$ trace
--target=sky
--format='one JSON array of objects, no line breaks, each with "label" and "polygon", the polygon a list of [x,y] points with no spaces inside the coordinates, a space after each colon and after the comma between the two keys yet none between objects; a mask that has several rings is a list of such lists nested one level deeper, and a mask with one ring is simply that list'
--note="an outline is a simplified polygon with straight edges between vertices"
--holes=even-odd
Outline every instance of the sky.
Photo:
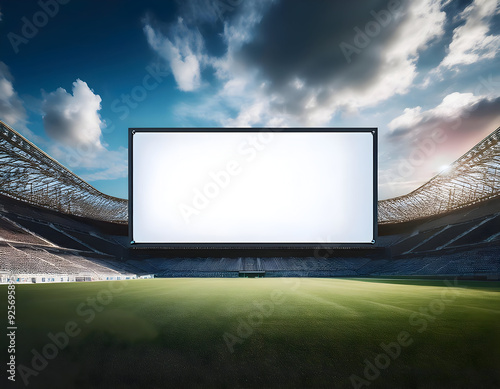
[{"label": "sky", "polygon": [[441,171],[500,125],[500,6],[496,0],[343,1],[321,0],[224,0],[118,1],[48,0],[30,1],[2,0],[0,6],[0,118],[65,166],[106,194],[126,198],[128,189],[128,127],[379,127],[379,199],[407,194]]}]

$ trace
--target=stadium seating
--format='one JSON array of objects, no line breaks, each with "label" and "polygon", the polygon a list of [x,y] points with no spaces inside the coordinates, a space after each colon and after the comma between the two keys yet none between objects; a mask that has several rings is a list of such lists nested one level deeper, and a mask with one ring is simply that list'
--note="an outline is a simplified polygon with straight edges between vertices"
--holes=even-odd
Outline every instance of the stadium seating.
[{"label": "stadium seating", "polygon": [[5,241],[20,242],[36,244],[50,244],[50,243],[33,234],[33,233],[26,229],[24,229],[10,220],[4,217],[0,217],[0,239]]},{"label": "stadium seating", "polygon": [[[22,161],[16,159],[16,153],[26,153],[46,167],[36,171],[37,177],[53,180],[51,193],[47,184],[43,197],[26,190],[25,175],[20,174],[17,183],[8,179],[0,189],[0,280],[5,283],[9,274],[17,273],[24,282],[49,282],[120,279],[154,275],[158,277],[236,277],[240,274],[254,273],[268,277],[293,276],[320,277],[457,277],[484,279],[500,279],[500,183],[498,164],[500,129],[495,131],[453,164],[454,171],[438,175],[420,188],[406,195],[379,202],[379,236],[375,245],[361,248],[352,246],[338,247],[329,252],[322,249],[321,255],[315,255],[308,251],[278,255],[268,252],[264,255],[229,254],[216,256],[201,252],[192,257],[158,249],[130,249],[129,244],[127,218],[127,201],[102,194],[53,160],[9,127],[0,122],[0,153],[7,162],[17,167]],[[480,181],[486,176],[487,186]],[[31,184],[39,187],[41,181]]]},{"label": "stadium seating", "polygon": [[267,277],[294,276],[319,277],[380,277],[417,276],[421,277],[454,276],[495,279],[499,277],[500,212],[485,214],[478,213],[475,208],[457,211],[456,214],[422,222],[410,231],[398,230],[398,234],[382,236],[377,245],[386,247],[388,253],[382,257],[374,250],[356,251],[345,248],[328,253],[323,257],[316,256],[222,257],[175,257],[158,255],[157,250],[152,257],[148,251],[127,250],[128,237],[124,234],[108,234],[113,228],[104,229],[90,221],[77,219],[31,206],[21,206],[9,199],[3,202],[3,209],[0,213],[0,272],[10,272],[27,275],[24,279],[31,280],[30,275],[37,275],[37,279],[54,280],[92,280],[121,279],[153,274],[158,277],[238,277],[239,273],[259,272]]}]

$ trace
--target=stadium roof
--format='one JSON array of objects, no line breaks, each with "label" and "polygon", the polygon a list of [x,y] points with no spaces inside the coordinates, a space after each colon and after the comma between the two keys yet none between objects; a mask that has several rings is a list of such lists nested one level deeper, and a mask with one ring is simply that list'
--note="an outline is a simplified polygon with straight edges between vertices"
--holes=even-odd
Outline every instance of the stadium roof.
[{"label": "stadium roof", "polygon": [[[128,223],[128,201],[103,194],[52,158],[9,126],[0,121],[0,193],[13,198],[46,208],[56,210],[63,213],[99,220],[122,223]],[[442,172],[417,189],[406,195],[378,202],[379,223],[395,223],[413,220],[448,212],[452,210],[500,196],[500,127],[499,127],[451,165],[449,169]]]},{"label": "stadium roof", "polygon": [[379,223],[389,223],[414,220],[447,212],[500,196],[500,127],[499,127],[447,168],[420,187],[408,194],[379,202]]},{"label": "stadium roof", "polygon": [[53,209],[65,213],[100,220],[123,223],[128,223],[128,200],[113,197],[102,193],[63,166],[6,124],[0,121],[0,193],[16,199],[46,208]]}]

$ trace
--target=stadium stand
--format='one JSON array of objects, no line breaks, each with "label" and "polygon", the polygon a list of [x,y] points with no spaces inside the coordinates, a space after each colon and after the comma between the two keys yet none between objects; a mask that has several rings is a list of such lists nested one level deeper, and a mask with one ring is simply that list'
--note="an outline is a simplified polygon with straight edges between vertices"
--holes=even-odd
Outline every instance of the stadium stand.
[{"label": "stadium stand", "polygon": [[[132,266],[126,266],[120,259],[124,248],[115,241],[112,235],[106,235],[95,221],[90,221],[67,215],[61,215],[45,209],[29,204],[23,204],[17,200],[0,195],[0,202],[2,206],[0,212],[0,271],[3,282],[7,281],[7,274],[15,275],[20,281],[31,282],[61,282],[65,281],[125,279],[136,278],[138,269]],[[139,273],[145,274],[143,270]]]},{"label": "stadium stand", "polygon": [[21,227],[17,224],[10,220],[4,217],[0,217],[0,240],[16,242],[22,242],[34,244],[52,244],[47,241],[40,238],[30,231]]},{"label": "stadium stand", "polygon": [[449,170],[438,175],[422,186],[407,195],[379,202],[379,237],[376,244],[368,249],[350,246],[304,252],[277,253],[269,251],[260,255],[248,255],[244,251],[216,255],[185,252],[181,254],[160,249],[138,250],[129,248],[127,217],[127,201],[102,194],[55,161],[11,128],[0,122],[0,282],[6,282],[12,275],[20,282],[59,282],[128,279],[142,277],[224,277],[253,276],[280,277],[285,276],[330,277],[457,277],[477,279],[500,279],[500,127],[454,163]]}]

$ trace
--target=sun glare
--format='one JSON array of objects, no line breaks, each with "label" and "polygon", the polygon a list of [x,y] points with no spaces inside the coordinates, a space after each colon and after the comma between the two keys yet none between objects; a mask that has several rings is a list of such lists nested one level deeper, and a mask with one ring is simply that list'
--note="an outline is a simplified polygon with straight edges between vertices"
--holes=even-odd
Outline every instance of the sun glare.
[{"label": "sun glare", "polygon": [[440,165],[439,172],[442,173],[447,173],[450,169],[450,165],[442,165],[441,167]]}]

